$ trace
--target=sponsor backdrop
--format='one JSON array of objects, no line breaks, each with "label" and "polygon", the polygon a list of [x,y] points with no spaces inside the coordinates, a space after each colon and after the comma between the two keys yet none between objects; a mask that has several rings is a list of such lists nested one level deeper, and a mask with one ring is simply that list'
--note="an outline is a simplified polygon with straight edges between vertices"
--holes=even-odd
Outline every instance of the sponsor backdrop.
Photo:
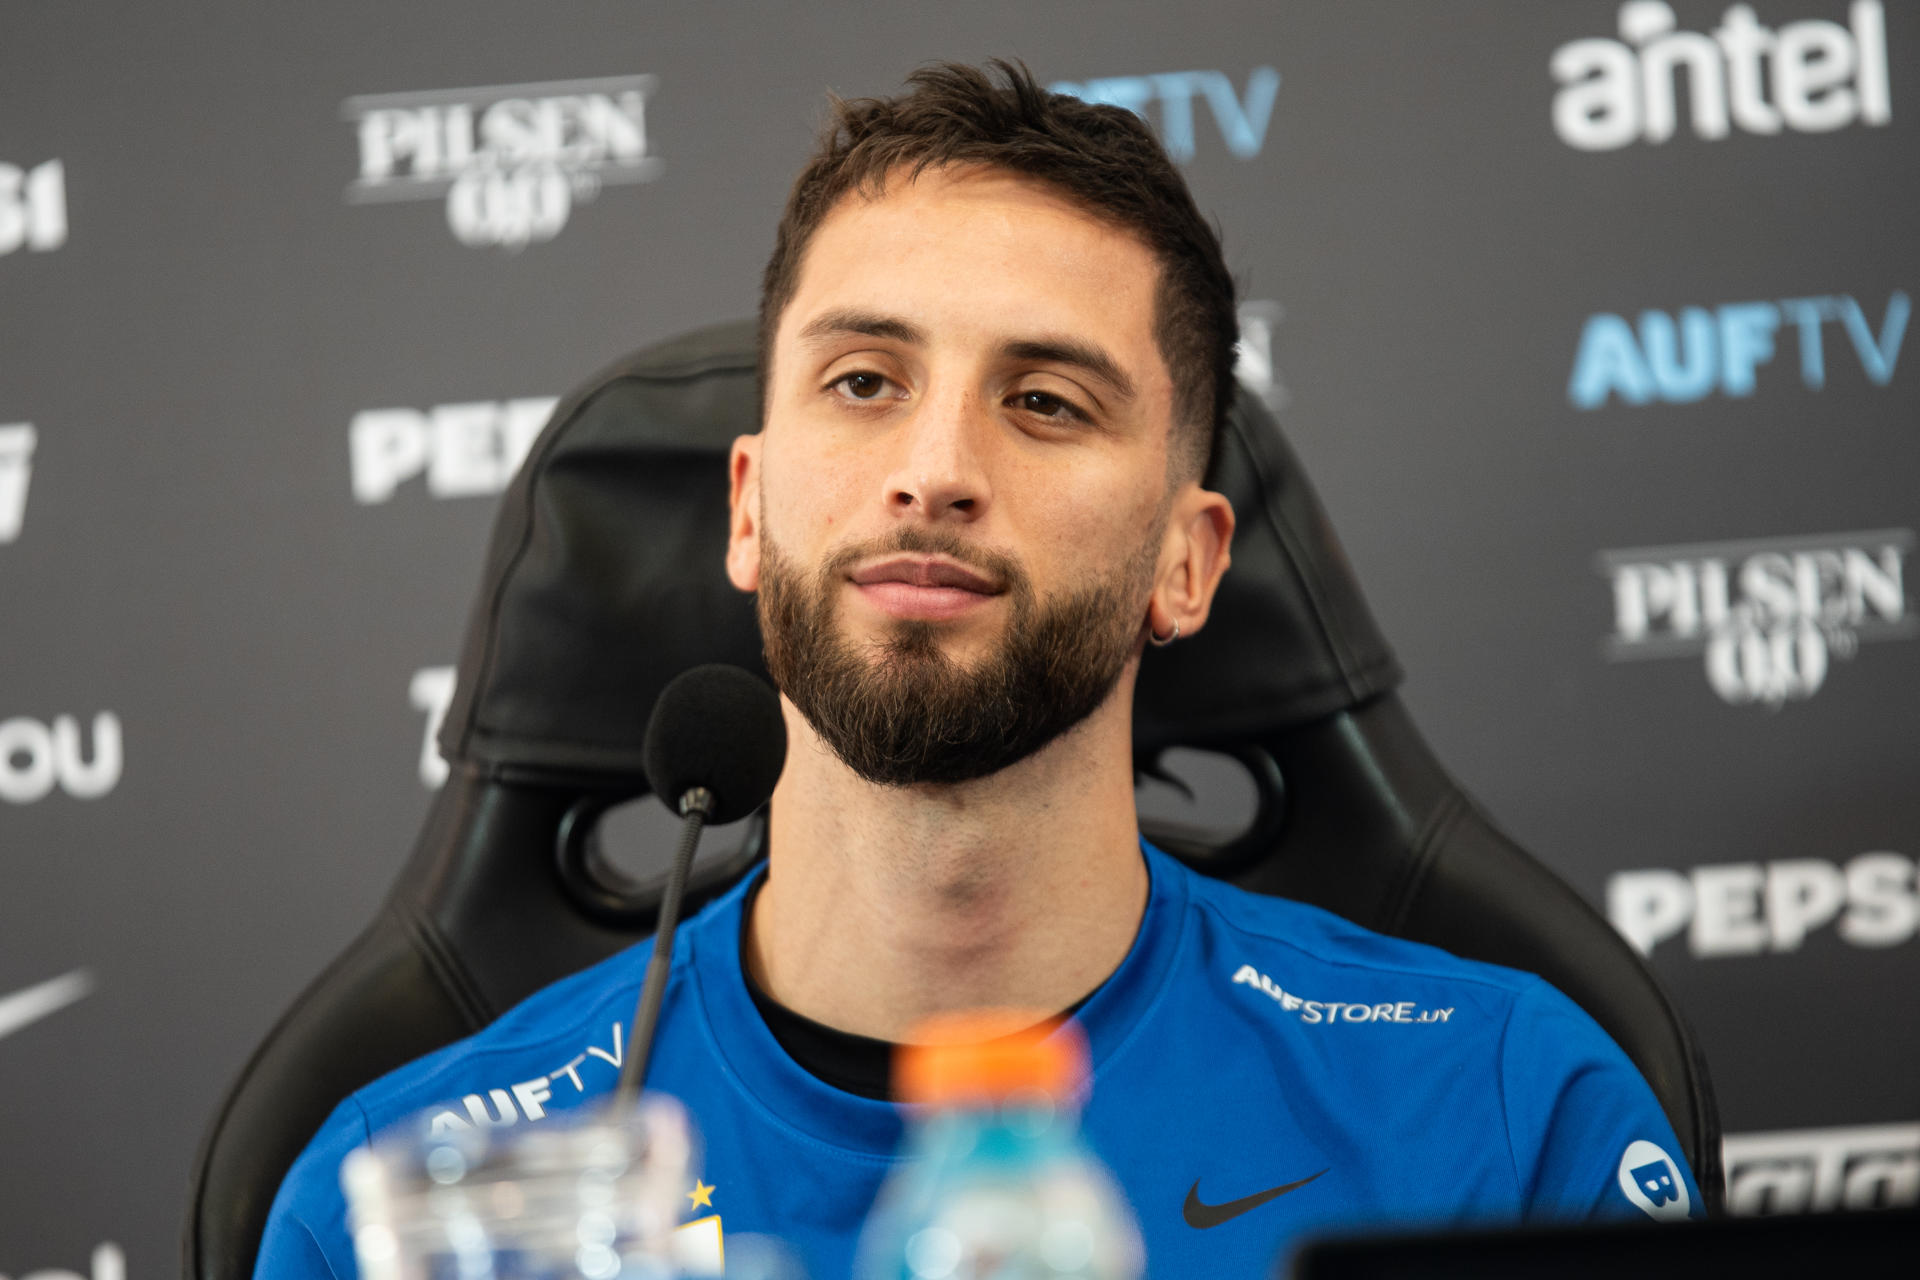
[{"label": "sponsor backdrop", "polygon": [[191,1154],[214,1101],[279,1010],[367,919],[405,853],[443,768],[429,746],[496,498],[558,393],[632,346],[750,310],[782,196],[820,117],[824,91],[889,92],[919,60],[1015,54],[1067,91],[1136,109],[1156,127],[1219,222],[1245,294],[1243,377],[1280,409],[1410,674],[1405,695],[1438,748],[1492,812],[1644,949],[1704,1038],[1724,1103],[1733,1207],[1755,1212],[1920,1200],[1920,733],[1920,650],[1912,569],[1920,518],[1920,369],[1907,351],[1920,278],[1920,8],[1895,0],[1104,4],[570,3],[121,6],[4,2],[0,18],[0,1154],[0,1275],[149,1280],[172,1270]]}]

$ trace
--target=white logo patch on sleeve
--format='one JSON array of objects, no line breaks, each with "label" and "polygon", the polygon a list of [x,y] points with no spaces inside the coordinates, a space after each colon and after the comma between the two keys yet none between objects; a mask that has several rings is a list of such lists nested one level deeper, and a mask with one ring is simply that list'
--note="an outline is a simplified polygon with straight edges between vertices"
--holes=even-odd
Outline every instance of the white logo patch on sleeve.
[{"label": "white logo patch on sleeve", "polygon": [[1625,1148],[1617,1169],[1618,1184],[1628,1200],[1650,1217],[1659,1220],[1678,1220],[1687,1218],[1690,1210],[1690,1199],[1686,1183],[1676,1162],[1658,1145],[1645,1140],[1635,1140]]}]

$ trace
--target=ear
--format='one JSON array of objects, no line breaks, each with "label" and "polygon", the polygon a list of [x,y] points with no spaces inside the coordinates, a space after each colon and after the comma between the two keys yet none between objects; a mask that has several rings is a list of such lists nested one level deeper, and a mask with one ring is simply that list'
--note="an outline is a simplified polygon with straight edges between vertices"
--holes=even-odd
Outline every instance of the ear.
[{"label": "ear", "polygon": [[1154,635],[1164,637],[1172,633],[1176,623],[1181,636],[1192,636],[1205,626],[1218,585],[1230,562],[1230,545],[1236,519],[1231,505],[1223,495],[1201,488],[1197,481],[1188,481],[1173,499],[1147,619]]},{"label": "ear", "polygon": [[743,592],[756,592],[759,582],[760,547],[760,451],[762,436],[756,434],[737,437],[732,446],[729,459],[729,530],[726,567],[730,583]]}]

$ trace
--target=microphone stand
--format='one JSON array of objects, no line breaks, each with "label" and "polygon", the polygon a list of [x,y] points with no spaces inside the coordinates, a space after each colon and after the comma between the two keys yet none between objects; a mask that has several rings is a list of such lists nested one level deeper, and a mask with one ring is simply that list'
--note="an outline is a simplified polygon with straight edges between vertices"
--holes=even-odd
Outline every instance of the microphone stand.
[{"label": "microphone stand", "polygon": [[715,797],[705,786],[689,788],[679,799],[679,810],[684,819],[680,840],[664,889],[654,937],[654,945],[633,1022],[626,1059],[611,1104],[614,1116],[623,1118],[631,1112],[642,1089],[663,998],[683,896],[698,840],[715,807]]}]

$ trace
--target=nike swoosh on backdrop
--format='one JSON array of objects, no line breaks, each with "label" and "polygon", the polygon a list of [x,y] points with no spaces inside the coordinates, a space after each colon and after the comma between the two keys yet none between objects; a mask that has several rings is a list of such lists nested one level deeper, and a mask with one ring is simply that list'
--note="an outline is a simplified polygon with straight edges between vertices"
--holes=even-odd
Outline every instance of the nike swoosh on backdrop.
[{"label": "nike swoosh on backdrop", "polygon": [[1303,1187],[1329,1171],[1324,1169],[1311,1176],[1251,1195],[1216,1205],[1209,1205],[1202,1202],[1197,1195],[1199,1180],[1195,1181],[1186,1198],[1183,1208],[1183,1215],[1188,1225],[1197,1229],[1207,1229],[1221,1224],[1265,1204],[1279,1196]]},{"label": "nike swoosh on backdrop", "polygon": [[0,996],[0,1039],[5,1037],[87,996],[94,988],[94,980],[86,969],[78,969],[71,972],[5,996]]}]

